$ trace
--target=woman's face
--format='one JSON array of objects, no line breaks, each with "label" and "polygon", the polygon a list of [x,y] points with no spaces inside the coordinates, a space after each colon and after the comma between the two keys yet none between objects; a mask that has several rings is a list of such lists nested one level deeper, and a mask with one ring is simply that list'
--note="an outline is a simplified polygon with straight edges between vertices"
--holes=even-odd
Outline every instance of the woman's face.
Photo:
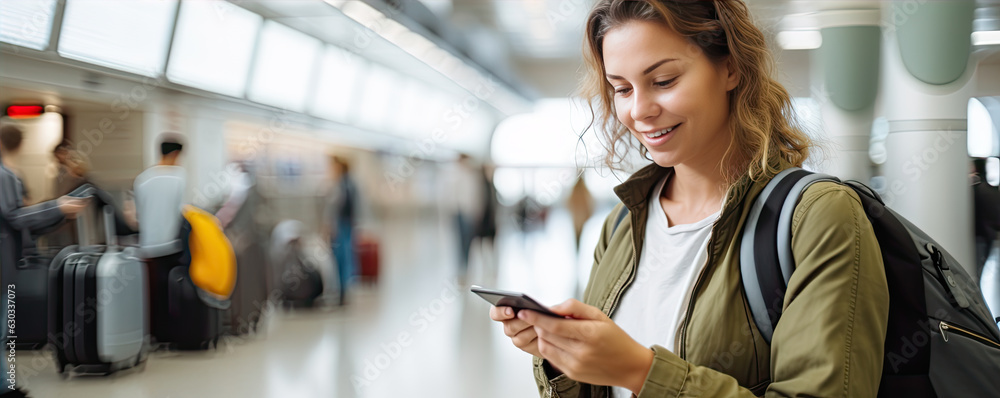
[{"label": "woman's face", "polygon": [[700,164],[713,166],[719,162],[729,144],[730,134],[728,127],[729,106],[727,92],[736,87],[738,80],[725,61],[717,65],[708,59],[699,48],[663,24],[651,22],[633,21],[613,29],[607,33],[603,42],[603,52],[606,78],[614,88],[614,103],[617,117],[646,148],[655,163],[666,168],[682,164],[693,166]]}]

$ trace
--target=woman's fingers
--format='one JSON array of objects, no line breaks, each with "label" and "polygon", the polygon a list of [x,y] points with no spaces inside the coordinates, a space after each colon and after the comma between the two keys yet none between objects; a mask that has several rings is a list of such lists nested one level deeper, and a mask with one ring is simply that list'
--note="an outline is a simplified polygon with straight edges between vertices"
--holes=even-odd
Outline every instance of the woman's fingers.
[{"label": "woman's fingers", "polygon": [[518,312],[518,319],[525,321],[527,323],[547,332],[546,335],[557,335],[566,339],[579,340],[587,340],[587,335],[589,334],[592,321],[577,319],[573,319],[557,318],[541,314],[534,311],[526,310]]},{"label": "woman's fingers", "polygon": [[538,338],[537,343],[538,350],[542,357],[548,360],[554,366],[562,371],[568,376],[573,376],[577,367],[577,359],[567,351],[562,348],[543,338]]},{"label": "woman's fingers", "polygon": [[515,318],[515,315],[511,307],[506,307],[504,306],[498,307],[495,306],[490,308],[490,318],[495,321],[503,321]]},{"label": "woman's fingers", "polygon": [[535,351],[535,341],[538,337],[533,327],[528,327],[515,335],[511,337],[513,344],[517,347],[523,350],[528,350]]},{"label": "woman's fingers", "polygon": [[505,335],[512,338],[519,334],[527,329],[531,329],[533,327],[531,325],[519,319],[512,319],[514,320],[503,321],[504,327],[504,331]]}]

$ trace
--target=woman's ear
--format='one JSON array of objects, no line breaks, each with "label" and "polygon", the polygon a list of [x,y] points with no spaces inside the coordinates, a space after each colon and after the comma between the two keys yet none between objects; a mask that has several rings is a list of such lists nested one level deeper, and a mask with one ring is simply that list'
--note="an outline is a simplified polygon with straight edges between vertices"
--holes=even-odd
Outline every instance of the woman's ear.
[{"label": "woman's ear", "polygon": [[726,73],[726,92],[730,91],[736,88],[740,81],[740,75],[738,71],[731,55],[727,56],[723,63]]}]

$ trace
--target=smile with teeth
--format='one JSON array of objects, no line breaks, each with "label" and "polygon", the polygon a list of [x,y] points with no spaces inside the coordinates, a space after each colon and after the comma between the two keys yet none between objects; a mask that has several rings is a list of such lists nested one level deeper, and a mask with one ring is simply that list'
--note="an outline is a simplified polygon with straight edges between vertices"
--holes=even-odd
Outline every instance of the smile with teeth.
[{"label": "smile with teeth", "polygon": [[672,127],[645,134],[648,138],[656,138],[672,131],[677,127],[679,126],[679,124]]}]

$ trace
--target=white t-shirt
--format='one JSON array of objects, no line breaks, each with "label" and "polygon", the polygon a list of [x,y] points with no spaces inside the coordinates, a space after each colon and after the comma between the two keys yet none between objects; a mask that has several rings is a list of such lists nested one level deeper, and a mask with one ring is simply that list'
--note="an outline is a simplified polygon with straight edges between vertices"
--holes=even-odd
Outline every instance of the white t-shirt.
[{"label": "white t-shirt", "polygon": [[[612,320],[642,346],[660,345],[676,352],[676,337],[686,315],[686,311],[696,279],[707,263],[707,247],[713,225],[720,215],[721,210],[700,221],[690,224],[670,226],[659,199],[666,179],[659,183],[649,199],[649,209],[643,247],[635,278],[624,294]],[[629,398],[633,394],[628,389],[614,386],[612,395],[616,398]]]},{"label": "white t-shirt", "polygon": [[186,183],[186,174],[184,168],[177,166],[164,166],[158,165],[149,168],[135,178],[134,182],[135,202],[140,233],[139,239],[143,257],[154,258],[171,254],[181,251],[179,236]]}]

